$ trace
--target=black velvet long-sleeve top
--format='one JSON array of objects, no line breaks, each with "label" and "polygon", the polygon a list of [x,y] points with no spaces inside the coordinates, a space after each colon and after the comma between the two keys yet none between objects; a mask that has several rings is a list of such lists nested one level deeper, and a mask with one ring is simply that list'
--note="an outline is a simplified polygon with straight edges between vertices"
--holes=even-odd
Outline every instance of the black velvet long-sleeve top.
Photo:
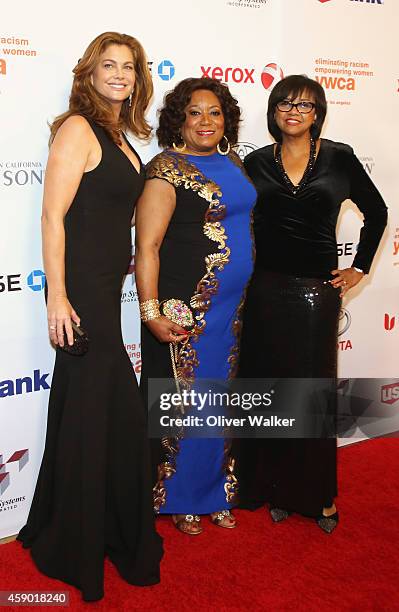
[{"label": "black velvet long-sleeve top", "polygon": [[254,213],[254,226],[257,255],[256,265],[268,270],[302,276],[331,278],[330,273],[338,264],[336,233],[336,225],[342,202],[347,199],[352,200],[364,216],[364,224],[361,230],[358,249],[352,265],[368,273],[387,221],[387,209],[380,194],[349,145],[322,139],[316,162],[307,180],[295,195],[283,179],[283,175],[274,158],[274,145],[266,146],[251,153],[245,158],[244,165],[258,192],[258,198]]}]

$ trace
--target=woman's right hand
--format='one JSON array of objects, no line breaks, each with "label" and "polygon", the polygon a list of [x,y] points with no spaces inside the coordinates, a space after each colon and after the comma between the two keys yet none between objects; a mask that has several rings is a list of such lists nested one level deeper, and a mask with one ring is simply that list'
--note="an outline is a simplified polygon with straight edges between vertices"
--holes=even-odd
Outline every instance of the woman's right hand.
[{"label": "woman's right hand", "polygon": [[64,346],[64,330],[66,333],[69,345],[73,345],[73,331],[71,325],[71,319],[75,324],[80,325],[80,319],[72,306],[66,296],[52,297],[48,296],[47,309],[49,332],[50,339],[55,345]]},{"label": "woman's right hand", "polygon": [[179,342],[187,338],[189,332],[182,327],[168,319],[166,316],[160,316],[145,323],[146,326],[157,339],[159,341],[164,343],[169,342]]}]

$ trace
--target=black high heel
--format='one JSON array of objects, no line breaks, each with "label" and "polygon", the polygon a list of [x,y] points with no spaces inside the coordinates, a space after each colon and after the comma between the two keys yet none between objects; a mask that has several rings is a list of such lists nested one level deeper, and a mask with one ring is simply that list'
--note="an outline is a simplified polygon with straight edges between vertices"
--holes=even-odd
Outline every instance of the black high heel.
[{"label": "black high heel", "polygon": [[287,510],[275,507],[271,507],[273,508],[269,508],[269,510],[272,520],[276,523],[281,522],[287,519],[291,513]]},{"label": "black high heel", "polygon": [[329,516],[326,516],[322,514],[315,519],[319,527],[325,532],[329,534],[332,533],[337,526],[339,519],[338,510],[335,513]]}]

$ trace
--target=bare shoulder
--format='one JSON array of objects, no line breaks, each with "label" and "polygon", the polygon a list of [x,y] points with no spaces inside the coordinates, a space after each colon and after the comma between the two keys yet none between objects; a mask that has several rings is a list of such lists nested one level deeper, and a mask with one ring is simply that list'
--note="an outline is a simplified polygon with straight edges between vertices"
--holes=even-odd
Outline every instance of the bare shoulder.
[{"label": "bare shoulder", "polygon": [[68,142],[78,144],[84,146],[84,148],[88,148],[95,137],[90,125],[84,117],[79,115],[74,115],[67,118],[58,130],[54,140],[54,145],[56,142],[61,143],[66,143]]}]

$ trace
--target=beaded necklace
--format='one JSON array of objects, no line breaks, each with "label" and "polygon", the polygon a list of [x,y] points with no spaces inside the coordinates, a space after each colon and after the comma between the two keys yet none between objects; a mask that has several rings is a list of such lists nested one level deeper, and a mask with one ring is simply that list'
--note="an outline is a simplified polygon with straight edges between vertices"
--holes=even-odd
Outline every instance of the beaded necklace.
[{"label": "beaded necklace", "polygon": [[310,150],[309,159],[303,175],[298,185],[294,185],[285,170],[283,164],[281,154],[281,143],[277,143],[274,159],[282,175],[284,181],[292,193],[296,195],[300,189],[304,187],[308,180],[313,170],[316,159],[316,145],[315,141],[311,137],[310,142]]}]

